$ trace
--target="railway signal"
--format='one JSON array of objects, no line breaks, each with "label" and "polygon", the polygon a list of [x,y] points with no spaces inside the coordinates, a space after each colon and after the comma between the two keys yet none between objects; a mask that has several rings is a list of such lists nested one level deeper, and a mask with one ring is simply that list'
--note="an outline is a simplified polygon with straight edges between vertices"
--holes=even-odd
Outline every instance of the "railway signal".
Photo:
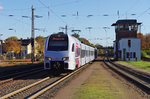
[{"label": "railway signal", "polygon": [[128,40],[128,47],[131,47],[131,40]]}]

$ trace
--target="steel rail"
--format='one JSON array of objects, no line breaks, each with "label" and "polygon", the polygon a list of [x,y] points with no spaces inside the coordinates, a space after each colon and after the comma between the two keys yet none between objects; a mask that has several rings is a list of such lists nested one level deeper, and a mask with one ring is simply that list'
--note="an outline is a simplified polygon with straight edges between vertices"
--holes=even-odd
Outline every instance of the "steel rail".
[{"label": "steel rail", "polygon": [[109,60],[111,59],[108,59],[110,63],[114,65],[114,66],[118,68],[126,71],[130,73],[130,74],[134,74],[136,76],[140,78],[144,78],[145,80],[150,81],[150,74],[146,73],[136,70],[133,69],[125,66],[123,65],[119,66],[111,61]]},{"label": "steel rail", "polygon": [[19,75],[5,80],[0,81],[0,85],[5,84],[3,83],[7,83],[16,79],[18,79],[22,77],[23,77],[37,73],[43,71],[45,69],[40,68],[36,69],[35,69],[31,71],[25,72],[24,71],[25,74],[20,73],[23,75]]},{"label": "steel rail", "polygon": [[[113,65],[115,64],[113,64],[109,61],[108,62],[107,64],[105,60],[104,58],[104,63],[111,69],[124,77],[128,79],[139,86],[139,87],[144,88],[144,92],[146,88],[147,91],[150,91],[150,82],[145,81],[144,79],[145,76],[140,75],[140,74],[135,76],[134,70],[133,72],[132,70],[133,73],[133,75],[129,69],[129,73],[127,70],[123,70],[123,66],[121,70],[118,66],[113,66],[109,65],[111,64]],[[145,79],[148,79],[147,76]],[[139,78],[142,77],[142,79]],[[108,63],[111,63],[109,64]],[[139,76],[141,77],[138,77]]]},{"label": "steel rail", "polygon": [[60,79],[54,83],[50,85],[38,92],[28,98],[29,99],[34,99],[41,95],[45,92],[57,85],[63,81],[67,79],[77,73],[83,69],[87,67],[87,65],[83,66],[71,73],[64,77]]},{"label": "steel rail", "polygon": [[7,78],[11,78],[10,77],[19,75],[30,72],[37,70],[42,69],[42,67],[38,68],[36,68],[26,71],[15,73],[10,74],[3,76],[0,77],[0,80]]},{"label": "steel rail", "polygon": [[[52,84],[47,87],[36,93],[28,98],[28,99],[32,99],[39,96],[40,95],[44,92],[50,89],[58,84],[68,78],[75,74],[84,68],[88,66],[87,65],[83,66],[71,73],[65,76],[60,79],[58,79],[51,83]],[[12,92],[1,97],[0,98],[1,99],[7,99],[14,96],[15,95],[24,91],[30,88],[34,87],[34,86],[39,84],[50,79],[50,77],[47,77],[43,79],[30,85],[26,86],[22,88]]]},{"label": "steel rail", "polygon": [[29,85],[17,90],[10,93],[1,97],[0,98],[1,99],[6,99],[12,97],[10,96],[14,96],[14,95],[26,90],[30,88],[43,82],[51,78],[49,77],[47,77],[43,79],[30,85]]}]

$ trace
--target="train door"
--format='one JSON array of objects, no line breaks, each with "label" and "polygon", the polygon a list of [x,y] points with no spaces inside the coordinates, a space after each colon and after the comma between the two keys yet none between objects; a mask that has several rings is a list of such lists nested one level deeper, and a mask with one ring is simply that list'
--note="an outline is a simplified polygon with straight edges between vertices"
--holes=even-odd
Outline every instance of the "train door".
[{"label": "train door", "polygon": [[75,62],[78,69],[80,66],[80,48],[77,43],[75,53]]},{"label": "train door", "polygon": [[80,43],[80,65],[83,65],[82,60],[82,56],[81,58],[82,55],[81,54],[83,45],[82,47]]},{"label": "train door", "polygon": [[75,69],[75,64],[76,66],[75,61],[75,44],[73,43],[72,42],[70,54],[69,57],[70,57],[69,61],[70,59],[71,68]]},{"label": "train door", "polygon": [[85,45],[85,63],[87,63],[87,49],[86,51],[87,47]]}]

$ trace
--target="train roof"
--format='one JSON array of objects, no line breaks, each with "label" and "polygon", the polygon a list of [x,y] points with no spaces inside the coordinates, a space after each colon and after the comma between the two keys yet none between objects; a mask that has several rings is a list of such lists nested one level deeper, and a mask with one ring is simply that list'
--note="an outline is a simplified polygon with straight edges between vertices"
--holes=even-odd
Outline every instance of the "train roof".
[{"label": "train roof", "polygon": [[88,46],[94,48],[96,48],[91,46],[90,46],[82,42],[75,37],[69,34],[65,34],[64,32],[59,32],[57,33],[49,35],[52,36],[56,36],[60,37],[58,36],[64,37],[62,36],[67,37],[65,36],[71,37],[76,41],[81,43],[82,44],[86,45],[84,46]]},{"label": "train roof", "polygon": [[57,32],[59,33],[52,34],[49,36],[66,36],[68,35],[62,32]]}]

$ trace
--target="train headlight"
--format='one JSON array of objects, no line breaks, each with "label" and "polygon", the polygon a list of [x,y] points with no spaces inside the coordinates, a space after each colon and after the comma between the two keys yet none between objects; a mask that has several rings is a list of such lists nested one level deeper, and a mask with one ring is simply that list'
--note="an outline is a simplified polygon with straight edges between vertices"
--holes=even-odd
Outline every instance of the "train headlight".
[{"label": "train headlight", "polygon": [[44,58],[47,60],[52,60],[52,58],[46,57]]},{"label": "train headlight", "polygon": [[64,61],[69,60],[69,57],[65,57],[61,59]]}]

